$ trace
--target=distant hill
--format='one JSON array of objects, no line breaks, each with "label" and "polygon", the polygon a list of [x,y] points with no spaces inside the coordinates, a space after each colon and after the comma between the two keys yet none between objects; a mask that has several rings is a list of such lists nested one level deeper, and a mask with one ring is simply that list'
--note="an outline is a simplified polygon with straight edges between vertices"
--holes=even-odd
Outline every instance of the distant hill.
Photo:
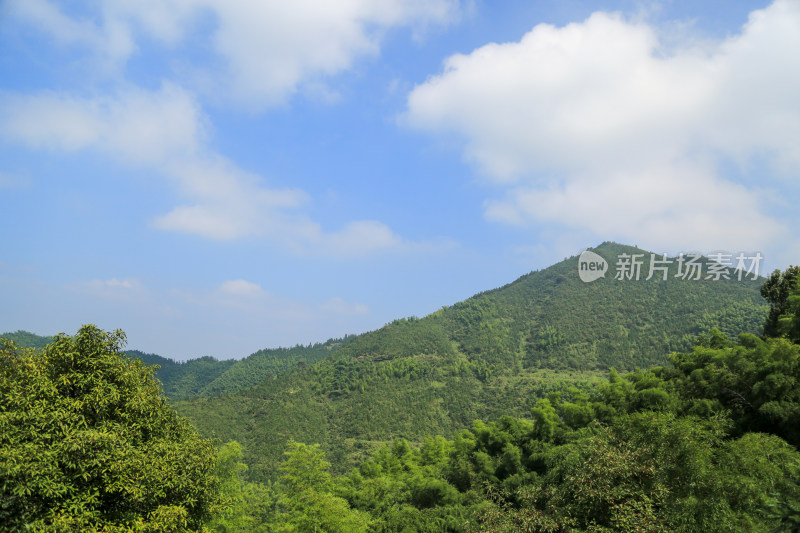
[{"label": "distant hill", "polygon": [[[300,345],[290,348],[277,348],[260,350],[241,360],[219,360],[210,356],[206,356],[182,362],[177,362],[169,358],[136,350],[125,350],[125,354],[139,359],[149,365],[158,365],[155,375],[162,383],[166,396],[172,400],[183,400],[198,396],[207,396],[235,392],[258,384],[270,377],[274,377],[306,365],[310,365],[324,358],[354,337],[347,337],[305,346]],[[11,340],[21,347],[42,348],[54,340],[53,336],[41,336],[20,330],[13,333],[5,333],[0,336]]]},{"label": "distant hill", "polygon": [[304,346],[300,345],[289,348],[262,349],[241,360],[220,360],[207,356],[182,362],[178,362],[153,354],[149,354],[134,350],[127,350],[127,354],[140,359],[149,365],[159,365],[155,375],[163,384],[165,394],[173,401],[231,393],[257,385],[267,379],[276,377],[314,363],[324,358],[348,342],[352,336]]},{"label": "distant hill", "polygon": [[216,378],[210,381],[197,392],[199,396],[210,396],[234,392],[257,385],[266,379],[275,377],[315,363],[325,358],[352,340],[354,336],[347,336],[340,339],[331,339],[323,343],[310,344],[307,346],[299,345],[289,348],[262,349],[241,360],[235,362]]},{"label": "distant hill", "polygon": [[[200,390],[210,383],[232,365],[235,361],[219,361],[210,357],[205,357],[189,361],[185,363],[178,363],[172,360],[158,355],[146,353],[136,350],[126,350],[125,353],[132,357],[138,358],[150,365],[159,365],[155,375],[163,384],[165,393],[168,397],[179,399],[188,398],[199,394]],[[25,331],[19,330],[13,333],[2,333],[0,337],[9,339],[21,347],[34,348],[43,348],[54,340],[55,336],[41,336]]]},{"label": "distant hill", "polygon": [[[732,337],[744,332],[760,333],[768,307],[758,291],[764,279],[738,281],[732,270],[726,270],[730,280],[683,279],[677,277],[678,265],[675,260],[669,265],[666,281],[659,270],[648,281],[651,253],[637,248],[613,243],[606,243],[592,250],[607,261],[612,272],[590,283],[582,282],[578,275],[578,259],[573,257],[541,271],[530,273],[503,287],[485,292],[433,314],[428,319],[439,323],[462,352],[474,358],[507,366],[512,356],[526,367],[550,368],[603,369],[614,367],[626,370],[664,363],[669,352],[688,349],[697,334],[715,326]],[[642,263],[640,280],[614,280],[614,265],[623,255],[640,256]],[[702,258],[703,278],[710,262]]]},{"label": "distant hill", "polygon": [[[676,277],[678,266],[674,261],[669,267],[666,281],[657,270],[652,279],[646,280],[650,264],[650,252],[609,242],[592,250],[606,259],[612,270],[616,257],[642,255],[641,279],[617,280],[612,273],[588,284],[579,279],[577,257],[565,260],[541,271],[532,272],[503,287],[481,293],[420,319],[412,319],[418,326],[410,327],[407,320],[396,321],[379,330],[359,336],[339,353],[338,357],[368,357],[383,360],[416,353],[463,354],[482,373],[503,372],[514,367],[589,370],[616,368],[622,371],[664,363],[669,353],[690,348],[696,335],[715,326],[733,338],[742,332],[760,333],[768,308],[759,291],[764,278],[739,280],[729,269],[727,280],[686,280]],[[709,261],[703,258],[699,263],[707,270]]]},{"label": "distant hill", "polygon": [[10,332],[0,334],[0,338],[5,338],[10,340],[19,346],[29,348],[42,348],[53,341],[54,337],[50,336],[41,336],[22,330],[18,330],[12,333]]},{"label": "distant hill", "polygon": [[145,353],[137,350],[128,350],[124,352],[130,356],[135,357],[150,365],[160,365],[154,374],[162,383],[164,391],[168,398],[175,399],[184,399],[198,395],[202,389],[235,364],[236,360],[220,360],[207,356],[183,362],[176,362],[172,360],[158,355]]},{"label": "distant hill", "polygon": [[[592,250],[605,259],[612,272],[587,284],[579,278],[577,256],[540,271],[532,272],[507,285],[480,294],[423,318],[399,319],[375,331],[356,336],[313,365],[270,377],[256,386],[232,392],[245,373],[234,375],[230,367],[222,395],[175,404],[206,434],[225,440],[233,438],[244,444],[254,476],[270,478],[288,439],[322,443],[337,468],[343,468],[378,443],[401,436],[413,440],[429,434],[451,435],[479,418],[497,418],[503,415],[526,416],[538,398],[550,393],[561,393],[599,379],[608,367],[625,370],[665,363],[670,352],[688,350],[696,335],[716,326],[728,335],[760,331],[768,308],[758,292],[763,279],[738,281],[735,272],[724,270],[728,280],[681,279],[676,260],[668,267],[666,281],[660,275],[648,280],[650,253],[637,248],[607,242]],[[642,279],[614,279],[613,268],[624,253],[642,260]],[[712,264],[704,258],[699,263],[706,273]]]}]

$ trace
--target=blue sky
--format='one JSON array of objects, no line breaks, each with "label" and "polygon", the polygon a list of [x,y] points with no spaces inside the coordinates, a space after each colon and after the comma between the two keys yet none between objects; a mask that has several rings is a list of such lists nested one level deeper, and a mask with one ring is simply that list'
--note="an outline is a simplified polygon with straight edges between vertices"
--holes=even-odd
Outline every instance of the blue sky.
[{"label": "blue sky", "polygon": [[800,253],[797,206],[800,201],[800,1],[625,1],[293,0],[138,0],[98,1],[3,0],[0,9],[0,331],[73,332],[84,322],[128,332],[129,347],[182,359],[201,356],[242,357],[260,348],[308,343],[376,328],[395,318],[428,313],[611,239],[659,252],[761,251],[765,270],[797,264]]}]

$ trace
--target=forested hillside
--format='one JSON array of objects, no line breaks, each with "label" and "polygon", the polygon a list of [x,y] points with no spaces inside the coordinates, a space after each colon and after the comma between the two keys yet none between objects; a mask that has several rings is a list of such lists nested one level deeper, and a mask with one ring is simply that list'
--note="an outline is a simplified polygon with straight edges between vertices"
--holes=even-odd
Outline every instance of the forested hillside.
[{"label": "forested hillside", "polygon": [[35,348],[42,348],[53,341],[55,337],[49,336],[42,336],[18,329],[16,332],[9,332],[0,334],[0,338],[5,338],[22,347]]},{"label": "forested hillside", "polygon": [[[698,336],[691,350],[670,355],[668,364],[621,375],[612,369],[603,379],[585,387],[554,387],[523,416],[509,416],[510,409],[486,422],[477,420],[451,438],[431,434],[411,441],[401,437],[385,443],[340,476],[333,476],[321,446],[290,441],[277,469],[277,482],[270,486],[238,478],[239,505],[217,522],[227,529],[246,523],[253,531],[371,531],[598,532],[603,531],[694,532],[698,531],[793,532],[800,530],[800,432],[800,267],[770,275],[760,291],[770,303],[763,338],[744,332],[734,341],[716,328]],[[434,352],[438,338],[414,328],[412,337]],[[224,448],[234,462],[243,457],[237,443]]]},{"label": "forested hillside", "polygon": [[[357,336],[315,364],[284,375],[273,374],[256,386],[236,393],[176,403],[177,409],[195,422],[204,434],[220,438],[234,438],[243,444],[246,461],[255,479],[273,478],[288,439],[319,443],[338,472],[347,468],[382,443],[401,437],[415,441],[431,433],[451,436],[479,418],[490,419],[504,415],[525,416],[541,397],[573,387],[588,389],[612,367],[622,371],[666,363],[669,353],[689,349],[698,334],[715,326],[732,338],[742,332],[759,333],[768,309],[758,290],[763,280],[681,280],[672,266],[667,279],[615,280],[612,275],[589,284],[579,280],[577,258],[571,258],[542,271],[533,272],[502,288],[485,292],[426,317],[397,320],[376,331]],[[648,254],[635,248],[608,243],[594,249],[612,264],[618,254]]]},{"label": "forested hillside", "polygon": [[[421,319],[398,320],[377,331],[318,349],[325,357],[313,364],[280,364],[254,387],[173,404],[194,422],[196,430],[173,411],[149,365],[121,350],[125,334],[85,326],[73,337],[60,335],[44,348],[22,348],[7,340],[0,345],[0,531],[315,531],[590,532],[799,531],[800,522],[800,267],[790,267],[763,280],[758,292],[769,304],[762,316],[763,336],[742,332],[734,338],[715,327],[696,336],[691,348],[670,354],[664,364],[629,372],[542,368],[526,363],[524,345],[516,354],[480,361],[494,344],[470,352],[469,335],[451,335],[444,326],[460,304]],[[231,362],[211,380],[219,361],[196,359],[195,374],[213,382],[236,366]],[[502,301],[510,286],[472,298],[480,303],[488,295]],[[739,316],[747,306],[740,303],[729,316]]]},{"label": "forested hillside", "polygon": [[[590,283],[583,283],[578,276],[578,259],[572,257],[541,271],[530,273],[503,287],[483,293],[435,313],[428,319],[440,324],[457,344],[460,351],[488,365],[508,366],[514,356],[524,367],[594,369],[631,369],[665,363],[668,353],[689,348],[697,334],[716,326],[732,337],[741,332],[760,332],[766,307],[758,291],[763,279],[739,281],[729,270],[729,280],[683,279],[678,276],[678,264],[673,261],[664,280],[661,272],[655,271],[650,281],[645,279],[649,274],[651,253],[637,248],[611,243],[605,243],[593,250],[608,261],[611,268],[622,255],[642,255],[641,279],[614,279],[613,273]],[[701,262],[704,267],[710,262],[703,258]]]},{"label": "forested hillside", "polygon": [[[306,346],[298,345],[291,348],[280,348],[260,350],[241,360],[219,360],[210,356],[206,356],[182,362],[177,362],[169,358],[136,350],[124,350],[126,354],[152,366],[156,366],[154,375],[161,382],[165,395],[172,400],[181,400],[199,396],[208,396],[236,391],[251,387],[271,376],[276,376],[319,361],[352,339],[352,335],[341,339],[332,339],[324,343],[318,343]],[[20,347],[41,348],[52,342],[55,337],[44,337],[24,331],[0,334],[0,338],[7,338]]]},{"label": "forested hillside", "polygon": [[238,391],[254,386],[267,379],[287,373],[299,368],[303,368],[323,359],[350,341],[353,337],[347,336],[340,339],[331,339],[323,343],[316,343],[305,346],[299,345],[289,348],[277,348],[260,350],[241,360],[234,363],[215,379],[207,383],[200,391],[200,396],[210,396]]},{"label": "forested hillside", "polygon": [[[727,280],[680,279],[676,262],[670,265],[666,282],[659,271],[648,281],[651,252],[613,243],[605,243],[594,249],[612,265],[623,254],[642,254],[641,280],[614,280],[613,273],[591,283],[582,283],[577,274],[577,257],[570,258],[541,271],[532,272],[501,288],[487,291],[422,318],[400,319],[374,332],[303,346],[260,350],[241,360],[218,360],[208,356],[183,362],[128,349],[128,354],[161,367],[155,372],[169,398],[177,400],[236,392],[326,358],[344,346],[337,358],[384,361],[398,357],[425,354],[448,358],[458,355],[471,374],[483,381],[497,375],[513,373],[526,369],[627,370],[663,363],[670,352],[689,349],[696,335],[714,326],[733,338],[741,332],[760,333],[767,307],[758,291],[763,279],[739,279],[729,270]],[[52,339],[21,331],[4,335],[21,346],[42,347]],[[710,262],[704,258],[700,262],[704,268]]]},{"label": "forested hillside", "polygon": [[235,360],[218,360],[210,356],[206,356],[184,362],[178,362],[153,354],[144,353],[137,350],[127,350],[126,354],[137,358],[150,365],[158,365],[154,375],[162,384],[166,396],[175,400],[188,398],[196,396],[210,383],[219,377],[228,369],[235,364]]},{"label": "forested hillside", "polygon": [[347,337],[305,346],[300,345],[290,348],[262,349],[241,360],[220,360],[207,356],[183,362],[178,362],[153,354],[148,354],[129,349],[126,353],[152,365],[160,365],[154,374],[162,382],[166,396],[175,401],[199,396],[204,397],[234,392],[254,386],[266,379],[284,374],[319,361],[349,341],[353,337]]}]

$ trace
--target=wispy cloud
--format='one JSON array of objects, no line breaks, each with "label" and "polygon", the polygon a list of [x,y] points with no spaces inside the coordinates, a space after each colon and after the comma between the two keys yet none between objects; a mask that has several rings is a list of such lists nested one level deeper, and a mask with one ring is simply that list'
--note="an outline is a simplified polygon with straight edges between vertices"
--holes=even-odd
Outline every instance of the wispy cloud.
[{"label": "wispy cloud", "polygon": [[349,69],[358,58],[377,55],[382,31],[393,26],[415,26],[433,23],[446,23],[459,15],[459,2],[451,0],[416,1],[394,0],[383,2],[332,2],[322,3],[311,0],[287,2],[272,2],[250,1],[234,3],[223,0],[215,0],[207,2],[219,22],[212,39],[214,49],[224,60],[228,76],[221,78],[231,80],[226,92],[234,95],[237,100],[259,105],[273,105],[281,103],[300,85],[308,82],[317,83],[321,79]]},{"label": "wispy cloud", "polygon": [[111,156],[123,165],[153,169],[172,181],[180,198],[186,202],[151,220],[157,229],[197,235],[216,240],[231,240],[246,237],[265,237],[297,252],[349,257],[384,251],[407,251],[414,248],[414,244],[405,242],[383,223],[376,221],[352,221],[339,231],[326,231],[303,210],[309,200],[307,193],[296,188],[269,188],[260,176],[242,169],[210,147],[208,122],[190,92],[166,82],[158,91],[149,91],[133,88],[120,91],[115,97],[82,98],[50,92],[33,95],[7,94],[0,101],[0,134],[7,142],[26,144],[29,148],[65,152],[92,150]]},{"label": "wispy cloud", "polygon": [[96,279],[74,282],[68,285],[67,289],[105,300],[124,302],[141,302],[145,300],[149,300],[151,296],[150,292],[137,278],[111,278],[109,279]]},{"label": "wispy cloud", "polygon": [[239,279],[237,280],[230,280],[222,283],[219,288],[220,293],[240,297],[260,297],[265,294],[262,288],[258,284],[246,281],[246,280]]},{"label": "wispy cloud", "polygon": [[203,149],[207,133],[205,119],[192,95],[175,84],[164,83],[159,90],[149,91],[131,87],[119,90],[112,96],[77,97],[64,92],[46,91],[35,94],[4,93],[0,99],[0,133],[8,142],[25,144],[30,148],[69,152],[85,149],[95,149],[127,162],[161,167],[174,160],[184,160],[197,157]]},{"label": "wispy cloud", "polygon": [[[369,315],[371,309],[366,304],[350,302],[340,297],[333,297],[320,304],[286,297],[267,291],[258,283],[242,279],[224,281],[212,289],[197,289],[193,290],[177,289],[170,291],[171,296],[193,307],[216,307],[250,314],[250,320],[283,321],[294,323],[311,322],[348,316]],[[291,327],[297,327],[296,323]]]},{"label": "wispy cloud", "polygon": [[335,297],[327,301],[320,306],[320,309],[325,313],[329,313],[333,315],[364,315],[369,314],[370,310],[368,305],[356,303],[350,303],[339,297]]},{"label": "wispy cloud", "polygon": [[325,79],[350,69],[358,59],[378,55],[383,33],[392,27],[411,27],[416,33],[431,25],[446,25],[458,19],[462,10],[460,0],[408,0],[319,2],[314,0],[275,1],[245,0],[234,2],[226,0],[121,0],[100,4],[85,17],[68,15],[54,2],[47,0],[9,0],[4,7],[5,16],[17,24],[36,28],[52,38],[58,45],[83,48],[106,63],[116,64],[119,70],[140,48],[138,41],[146,39],[159,43],[165,52],[178,51],[189,41],[200,40],[210,53],[201,66],[197,61],[184,64],[178,71],[192,73],[183,82],[196,82],[196,88],[205,86],[208,94],[221,95],[230,103],[261,109],[284,103],[299,87],[307,86],[319,92]]},{"label": "wispy cloud", "polygon": [[[346,257],[391,250],[408,250],[414,248],[384,224],[373,220],[354,220],[337,229],[323,228],[307,213],[309,194],[296,188],[271,185],[263,177],[244,169],[211,147],[211,122],[200,106],[198,95],[261,111],[284,102],[300,89],[315,94],[336,95],[325,80],[351,68],[358,59],[378,54],[383,33],[394,26],[421,29],[429,25],[445,25],[457,19],[462,9],[459,0],[391,0],[383,2],[244,1],[126,0],[87,6],[77,13],[49,0],[10,0],[1,7],[7,30],[37,28],[58,47],[65,47],[112,68],[102,87],[113,87],[96,92],[43,91],[36,94],[0,93],[0,134],[7,142],[26,145],[29,149],[68,152],[91,150],[108,155],[121,164],[152,170],[172,181],[179,196],[174,208],[151,219],[152,227],[221,241],[253,237],[270,239],[297,252]],[[158,89],[143,89],[124,81],[127,63],[135,54],[149,54],[154,49],[172,59],[173,70]]]},{"label": "wispy cloud", "polygon": [[12,173],[0,171],[0,190],[5,189],[21,189],[28,188],[31,184],[31,180],[28,176],[17,173]]},{"label": "wispy cloud", "polygon": [[[88,51],[91,56],[96,59],[95,64],[103,70],[114,71],[136,51],[137,47],[132,35],[130,26],[107,16],[94,17],[86,16],[69,16],[55,3],[45,0],[7,0],[0,8],[0,14],[6,23],[15,28],[35,27],[50,38],[58,47],[69,47]],[[97,17],[103,21],[98,24]]]}]

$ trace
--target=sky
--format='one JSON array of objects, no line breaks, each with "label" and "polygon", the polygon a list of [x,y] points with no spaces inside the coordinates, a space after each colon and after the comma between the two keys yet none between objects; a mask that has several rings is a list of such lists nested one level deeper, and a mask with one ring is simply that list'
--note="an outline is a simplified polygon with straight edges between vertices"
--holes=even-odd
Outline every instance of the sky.
[{"label": "sky", "polygon": [[610,240],[661,253],[760,252],[763,273],[800,262],[800,0],[754,1],[726,0],[548,0],[127,0],[103,1],[0,0],[0,331],[73,334],[83,323],[127,332],[128,347],[181,360],[198,357],[240,358],[262,348],[311,343],[377,328],[396,318],[424,315]]}]

